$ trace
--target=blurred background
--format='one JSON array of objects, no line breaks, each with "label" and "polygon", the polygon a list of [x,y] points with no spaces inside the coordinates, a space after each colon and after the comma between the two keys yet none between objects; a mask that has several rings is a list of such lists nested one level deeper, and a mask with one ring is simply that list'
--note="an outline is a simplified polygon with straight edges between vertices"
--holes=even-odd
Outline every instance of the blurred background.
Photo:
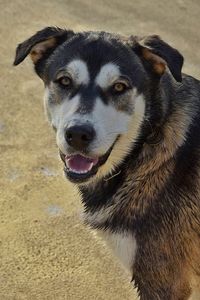
[{"label": "blurred background", "polygon": [[66,182],[62,173],[62,164],[58,158],[53,132],[49,127],[44,116],[42,99],[43,95],[43,85],[40,79],[34,74],[32,65],[29,59],[16,68],[12,67],[16,45],[44,27],[53,25],[72,29],[76,31],[85,30],[100,30],[139,35],[159,34],[162,38],[180,51],[185,58],[183,71],[200,79],[200,17],[200,0],[143,0],[139,1],[127,0],[94,1],[90,0],[60,0],[54,1],[48,0],[38,1],[19,0],[11,1],[0,0],[0,184],[0,299],[29,300],[63,299],[76,300],[82,299],[95,300],[122,300],[136,299],[135,293],[126,275],[120,267],[118,263],[100,241],[86,228],[81,223],[79,217],[81,206],[80,200],[74,187]]}]

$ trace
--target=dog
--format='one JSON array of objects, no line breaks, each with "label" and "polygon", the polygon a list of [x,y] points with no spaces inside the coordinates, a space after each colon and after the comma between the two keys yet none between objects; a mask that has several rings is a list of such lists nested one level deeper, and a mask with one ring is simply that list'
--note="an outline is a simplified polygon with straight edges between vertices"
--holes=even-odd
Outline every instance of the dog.
[{"label": "dog", "polygon": [[84,209],[84,222],[101,235],[130,273],[141,300],[175,300],[200,299],[199,287],[200,281],[200,81],[186,74],[182,74],[183,58],[179,51],[169,45],[156,35],[144,37],[132,36],[128,37],[104,32],[85,32],[75,33],[71,30],[67,30],[48,26],[17,46],[14,65],[19,65],[29,54],[33,62],[37,75],[43,80],[45,87],[45,109],[49,120],[56,133],[56,138],[66,177],[77,186],[80,192]]}]

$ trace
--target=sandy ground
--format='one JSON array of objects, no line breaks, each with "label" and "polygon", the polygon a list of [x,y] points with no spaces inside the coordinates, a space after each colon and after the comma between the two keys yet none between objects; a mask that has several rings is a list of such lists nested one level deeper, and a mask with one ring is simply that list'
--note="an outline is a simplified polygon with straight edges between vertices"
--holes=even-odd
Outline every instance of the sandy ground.
[{"label": "sandy ground", "polygon": [[0,153],[0,299],[30,300],[61,299],[77,300],[81,299],[122,300],[134,299],[134,292],[126,276],[112,256],[79,221],[79,212],[81,205],[75,189],[64,178],[62,174],[62,164],[59,162],[53,134],[44,117],[42,104],[43,86],[41,81],[33,74],[31,64],[29,60],[17,68],[13,68],[12,64],[16,44],[22,41],[38,30],[48,25],[55,25],[79,30],[94,29],[142,35],[154,33],[160,34],[163,38],[181,51],[185,58],[184,71],[200,79],[200,39],[199,28],[200,2],[190,0],[138,1],[116,0],[104,1],[80,0],[34,1],[22,0],[10,1],[0,0]]}]

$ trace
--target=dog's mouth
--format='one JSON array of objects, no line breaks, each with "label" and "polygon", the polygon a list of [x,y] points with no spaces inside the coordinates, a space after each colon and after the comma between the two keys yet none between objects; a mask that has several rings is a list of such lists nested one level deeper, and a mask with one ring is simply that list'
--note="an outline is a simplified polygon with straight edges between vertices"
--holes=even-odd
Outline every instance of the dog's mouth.
[{"label": "dog's mouth", "polygon": [[99,158],[94,158],[86,157],[82,155],[78,154],[75,155],[65,156],[65,162],[67,169],[71,172],[75,174],[82,175],[87,174],[98,164]]},{"label": "dog's mouth", "polygon": [[109,149],[105,154],[99,157],[95,157],[85,156],[84,154],[80,153],[78,154],[66,155],[60,151],[60,156],[65,165],[64,170],[66,176],[71,182],[78,183],[84,182],[96,174],[100,166],[102,166],[107,160],[117,140],[118,139],[116,139],[112,146]]}]

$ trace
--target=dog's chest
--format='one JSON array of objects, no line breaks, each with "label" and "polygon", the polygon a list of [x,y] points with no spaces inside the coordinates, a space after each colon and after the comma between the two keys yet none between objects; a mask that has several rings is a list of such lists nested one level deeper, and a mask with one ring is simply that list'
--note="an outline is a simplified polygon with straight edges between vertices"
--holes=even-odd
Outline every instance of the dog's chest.
[{"label": "dog's chest", "polygon": [[136,242],[135,238],[132,234],[128,233],[113,233],[108,231],[98,230],[98,234],[104,241],[117,257],[125,268],[129,271],[132,272],[136,251],[137,245],[136,247]]},{"label": "dog's chest", "polygon": [[[131,233],[126,231],[115,233],[109,230],[109,228],[106,230],[95,230],[95,231],[113,252],[118,258],[121,262],[124,267],[129,271],[132,271],[132,268],[134,263],[137,246],[136,244],[136,240],[134,236],[135,235]],[[108,208],[106,209],[102,209],[91,214],[92,213],[86,213],[84,214],[84,218],[87,224],[90,224],[90,226],[96,228],[101,227],[102,222],[103,223],[110,218],[112,208]]]}]

